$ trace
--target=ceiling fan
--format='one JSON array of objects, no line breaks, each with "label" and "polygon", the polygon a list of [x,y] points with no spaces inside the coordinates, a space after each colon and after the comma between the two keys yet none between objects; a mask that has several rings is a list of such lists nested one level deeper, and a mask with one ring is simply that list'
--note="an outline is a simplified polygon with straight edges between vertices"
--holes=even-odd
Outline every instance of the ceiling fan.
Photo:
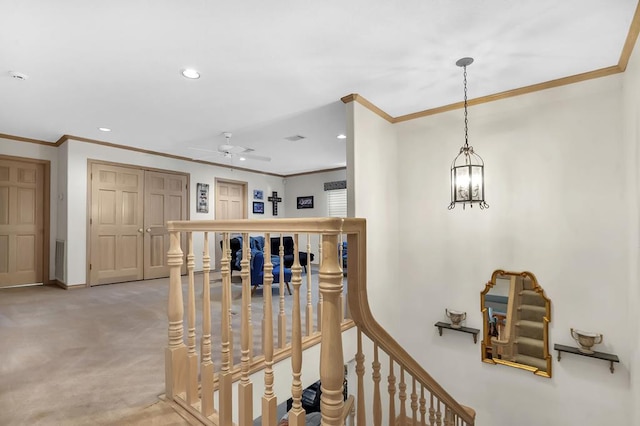
[{"label": "ceiling fan", "polygon": [[[201,148],[191,147],[189,148],[193,150],[214,153],[227,159],[231,159],[236,158],[241,161],[250,160],[267,161],[271,161],[270,157],[253,154],[255,149],[230,144],[232,133],[228,132],[223,133],[226,139],[224,144],[218,146],[217,150],[213,150]],[[211,156],[205,156],[198,159],[202,159],[211,158]]]}]

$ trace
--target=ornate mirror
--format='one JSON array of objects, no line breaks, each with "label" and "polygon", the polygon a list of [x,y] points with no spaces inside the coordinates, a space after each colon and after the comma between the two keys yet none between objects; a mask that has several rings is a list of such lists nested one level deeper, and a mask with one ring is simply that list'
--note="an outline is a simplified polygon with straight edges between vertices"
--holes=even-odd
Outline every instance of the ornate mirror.
[{"label": "ornate mirror", "polygon": [[482,362],[507,365],[527,370],[544,377],[551,377],[551,357],[549,353],[548,325],[550,321],[550,301],[531,272],[511,272],[496,269],[481,294],[481,308],[483,316]]}]

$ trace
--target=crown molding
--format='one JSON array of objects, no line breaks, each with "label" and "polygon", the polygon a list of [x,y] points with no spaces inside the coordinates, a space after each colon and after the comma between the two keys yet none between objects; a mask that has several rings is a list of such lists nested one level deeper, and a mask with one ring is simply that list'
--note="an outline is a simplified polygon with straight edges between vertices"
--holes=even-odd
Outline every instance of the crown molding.
[{"label": "crown molding", "polygon": [[632,53],[640,31],[640,0],[631,23],[629,31],[622,50],[618,64],[618,66],[623,73],[625,71]]},{"label": "crown molding", "polygon": [[38,144],[50,146],[56,146],[55,143],[36,139],[28,138],[17,136],[6,134],[0,133],[0,138],[23,142],[26,142]]}]

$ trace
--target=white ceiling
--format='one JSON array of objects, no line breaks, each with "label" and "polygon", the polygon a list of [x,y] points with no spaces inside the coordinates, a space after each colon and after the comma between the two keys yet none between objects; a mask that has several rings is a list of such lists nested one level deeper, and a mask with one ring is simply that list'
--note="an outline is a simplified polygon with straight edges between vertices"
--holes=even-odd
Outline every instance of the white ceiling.
[{"label": "white ceiling", "polygon": [[[454,61],[467,55],[476,59],[468,69],[470,99],[590,71],[617,64],[637,6],[637,0],[408,0],[240,1],[218,2],[210,0],[0,0],[0,133],[54,142],[65,134],[195,158],[283,175],[346,166],[345,141],[335,137],[346,132],[342,96],[357,92],[393,117],[458,102],[462,99],[462,73]],[[192,148],[215,149],[225,142],[222,132],[233,132],[231,143],[255,149],[254,154],[273,157],[271,162],[229,159]],[[187,80],[179,73],[184,67],[194,67],[202,73],[199,80]],[[30,77],[23,81],[9,77],[9,71],[23,72]],[[293,143],[283,138],[299,134],[307,138]],[[112,127],[111,133],[100,132],[97,127]]]}]

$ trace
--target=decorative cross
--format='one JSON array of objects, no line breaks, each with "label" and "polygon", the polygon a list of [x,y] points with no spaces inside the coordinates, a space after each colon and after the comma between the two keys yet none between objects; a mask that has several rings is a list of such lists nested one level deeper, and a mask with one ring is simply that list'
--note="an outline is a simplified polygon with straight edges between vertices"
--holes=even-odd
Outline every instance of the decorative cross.
[{"label": "decorative cross", "polygon": [[268,197],[268,201],[272,203],[272,212],[273,216],[277,216],[278,214],[278,207],[277,203],[282,202],[282,198],[278,196],[277,191],[272,191],[272,196]]}]

